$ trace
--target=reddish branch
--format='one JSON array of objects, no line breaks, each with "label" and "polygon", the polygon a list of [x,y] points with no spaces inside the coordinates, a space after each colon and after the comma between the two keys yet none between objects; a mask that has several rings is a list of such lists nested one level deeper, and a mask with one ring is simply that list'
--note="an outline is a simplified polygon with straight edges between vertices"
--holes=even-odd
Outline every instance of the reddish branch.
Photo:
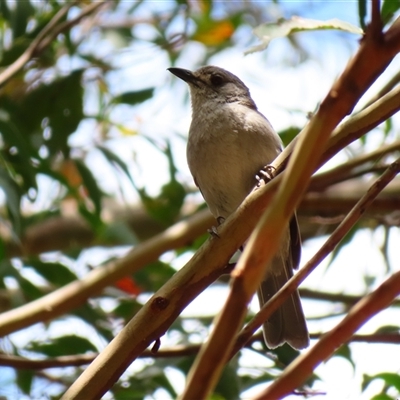
[{"label": "reddish branch", "polygon": [[[279,246],[279,241],[292,212],[297,205],[308,181],[317,163],[321,148],[325,147],[328,136],[342,119],[351,112],[360,98],[376,79],[386,68],[400,49],[400,35],[397,35],[397,41],[388,40],[380,34],[374,36],[372,27],[367,33],[357,53],[321,104],[319,109],[304,130],[295,149],[278,191],[249,240],[241,258],[232,274],[231,289],[224,307],[215,322],[215,327],[195,361],[189,373],[186,387],[182,395],[182,400],[207,398],[215,386],[222,371],[223,366],[230,356],[234,342],[234,336],[242,323],[249,302],[263,276],[263,266],[270,261]],[[292,383],[285,381],[286,386],[290,389],[296,388],[297,380]],[[300,369],[294,373],[303,376]],[[270,238],[266,244],[264,237]],[[270,396],[269,398],[279,398],[279,396]]]}]

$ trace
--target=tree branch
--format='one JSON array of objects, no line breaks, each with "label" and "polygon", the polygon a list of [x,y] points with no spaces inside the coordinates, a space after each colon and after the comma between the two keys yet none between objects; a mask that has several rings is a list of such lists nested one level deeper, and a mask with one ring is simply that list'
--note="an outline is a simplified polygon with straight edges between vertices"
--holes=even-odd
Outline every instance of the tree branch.
[{"label": "tree branch", "polygon": [[386,308],[400,292],[400,272],[397,272],[387,280],[375,291],[363,299],[352,308],[347,316],[334,328],[329,332],[323,335],[319,341],[307,352],[302,354],[292,362],[277,380],[272,383],[269,387],[253,399],[256,400],[279,399],[291,393],[296,388],[301,385],[320,363],[334,353],[342,344],[347,342],[356,331],[368,320],[380,311]]},{"label": "tree branch", "polygon": [[[182,400],[197,399],[206,399],[215,386],[233,347],[235,335],[244,320],[248,305],[265,274],[265,268],[279,248],[282,236],[287,227],[290,218],[308,184],[311,175],[318,164],[318,155],[325,146],[329,136],[338,123],[352,110],[362,95],[385,69],[400,49],[400,41],[392,47],[381,46],[375,38],[367,34],[359,49],[339,79],[334,85],[301,135],[285,172],[278,192],[253,232],[235,269],[232,273],[231,289],[224,307],[215,322],[215,328],[193,364],[188,376],[187,385],[182,396]],[[269,240],[265,241],[266,236]]]},{"label": "tree branch", "polygon": [[[51,357],[43,360],[34,360],[19,356],[3,354],[0,353],[0,366],[5,366],[18,369],[40,370],[50,368],[55,368],[76,367],[86,365],[92,362],[99,354],[83,354],[68,356]],[[149,350],[145,350],[138,358],[149,358],[153,359],[166,358],[177,358],[191,356],[198,354],[201,345],[190,345],[186,346],[178,345],[165,349],[161,349],[156,352]],[[400,335],[392,333],[378,333],[374,334],[353,335],[348,342],[360,342],[390,344],[400,344]],[[263,340],[262,334],[255,334],[248,343],[249,344]],[[324,334],[320,333],[312,333],[309,338],[317,340],[321,338]]]},{"label": "tree branch", "polygon": [[4,70],[0,73],[0,88],[4,85],[25,66],[28,61],[39,54],[48,46],[49,46],[56,36],[63,31],[72,27],[82,19],[97,9],[103,6],[106,2],[96,2],[87,6],[81,13],[80,15],[70,21],[67,21],[59,25],[60,20],[64,18],[71,7],[80,2],[76,1],[72,1],[61,8],[31,43],[21,56]]},{"label": "tree branch", "polygon": [[[388,145],[381,146],[380,148],[372,152],[358,156],[325,172],[314,175],[309,186],[308,191],[317,191],[324,190],[328,187],[339,182],[356,177],[352,173],[355,169],[359,169],[363,164],[367,164],[366,169],[361,171],[360,174],[369,173],[372,164],[374,165],[384,156],[400,150],[400,141],[396,141]],[[386,169],[386,165],[380,166]]]},{"label": "tree branch", "polygon": [[[315,300],[319,300],[331,302],[338,302],[343,303],[350,306],[354,305],[364,297],[362,296],[348,295],[339,293],[335,293],[321,292],[304,288],[300,288],[299,290],[301,297]],[[400,307],[400,300],[393,300],[392,306]]]},{"label": "tree branch", "polygon": [[[21,244],[12,242],[2,235],[8,257],[12,257],[24,255],[34,255],[42,252],[67,249],[72,245],[110,245],[94,237],[93,233],[84,221],[80,219],[70,219],[59,217],[33,226],[29,228],[22,239]],[[326,162],[346,146],[366,133],[390,117],[400,109],[400,86],[385,95],[373,104],[351,117],[334,131],[320,164]],[[325,205],[323,193],[316,200],[314,195],[306,197],[300,205],[299,212],[300,217],[304,209],[306,214],[309,207],[316,208],[316,213],[331,214],[326,211],[349,210],[356,200],[347,200],[336,196],[335,201],[330,201],[331,195],[325,200],[329,201]],[[146,229],[151,227],[150,232],[142,232],[138,227],[143,219],[143,213],[139,213],[133,210],[131,215],[123,214],[122,219],[128,222],[140,239],[148,238],[153,235],[162,231],[162,227],[158,225],[152,220],[147,219],[145,223]],[[278,173],[284,169],[297,141],[298,136],[281,154],[272,164],[276,169]],[[386,211],[397,207],[397,203],[390,198],[386,204],[383,197],[375,203],[373,209],[381,207]],[[310,185],[313,189],[314,180],[321,182],[319,177],[315,175],[312,179]],[[209,216],[210,226],[213,220]],[[376,154],[371,156],[378,156],[379,149]]]},{"label": "tree branch", "polygon": [[27,304],[0,314],[0,336],[4,336],[10,333],[38,322],[49,320],[69,311],[84,303],[89,297],[94,295],[108,285],[138,270],[149,263],[157,259],[160,255],[169,250],[180,247],[193,240],[206,231],[209,226],[209,220],[203,216],[209,212],[204,211],[193,216],[190,220],[179,222],[153,238],[135,247],[124,257],[93,270],[82,279],[71,283],[53,292]]},{"label": "tree branch", "polygon": [[400,171],[400,158],[390,166],[387,170],[371,187],[368,191],[348,214],[328,239],[308,262],[268,301],[256,315],[246,326],[238,336],[231,352],[231,357],[238,352],[239,349],[245,345],[254,333],[272,314],[286,299],[304,280],[338,244],[350,230],[381,191]]}]

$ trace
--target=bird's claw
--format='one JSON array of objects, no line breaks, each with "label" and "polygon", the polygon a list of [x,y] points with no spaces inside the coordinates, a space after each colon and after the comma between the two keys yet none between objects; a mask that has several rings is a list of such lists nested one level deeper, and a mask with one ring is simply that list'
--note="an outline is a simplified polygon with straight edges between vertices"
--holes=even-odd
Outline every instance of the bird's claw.
[{"label": "bird's claw", "polygon": [[[216,237],[220,237],[217,230],[217,227],[213,226],[211,228],[207,230],[210,234],[211,236]],[[221,216],[218,216],[216,219],[218,223],[218,227],[219,226],[225,221],[225,218]]]},{"label": "bird's claw", "polygon": [[214,226],[213,226],[209,229],[207,229],[207,231],[211,236],[215,237],[220,238],[219,234],[218,233],[217,228]]},{"label": "bird's claw", "polygon": [[263,167],[263,168],[259,170],[258,174],[254,175],[257,181],[257,187],[259,187],[262,185],[267,183],[273,179],[275,170],[277,169],[271,165],[267,165]]},{"label": "bird's claw", "polygon": [[221,216],[219,216],[215,219],[217,219],[218,225],[218,226],[222,224],[225,220],[225,218]]}]

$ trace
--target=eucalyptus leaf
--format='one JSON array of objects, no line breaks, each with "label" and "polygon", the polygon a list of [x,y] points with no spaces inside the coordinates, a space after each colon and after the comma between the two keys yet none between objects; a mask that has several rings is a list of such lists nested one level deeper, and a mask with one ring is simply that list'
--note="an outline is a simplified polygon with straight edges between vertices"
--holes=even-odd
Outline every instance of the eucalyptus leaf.
[{"label": "eucalyptus leaf", "polygon": [[258,45],[251,48],[245,52],[245,55],[259,51],[265,50],[273,39],[285,37],[292,35],[294,33],[305,31],[326,30],[339,30],[355,34],[363,34],[363,30],[347,22],[336,19],[337,18],[324,21],[311,19],[307,19],[295,16],[288,20],[283,19],[273,23],[265,23],[255,28],[253,32],[262,42]]}]

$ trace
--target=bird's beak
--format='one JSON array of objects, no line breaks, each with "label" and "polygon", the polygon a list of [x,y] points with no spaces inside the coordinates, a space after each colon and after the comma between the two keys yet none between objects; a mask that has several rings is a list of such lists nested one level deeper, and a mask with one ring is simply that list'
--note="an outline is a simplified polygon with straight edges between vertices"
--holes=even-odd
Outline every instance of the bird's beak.
[{"label": "bird's beak", "polygon": [[180,68],[171,67],[171,68],[166,69],[176,76],[184,81],[189,84],[193,84],[196,86],[198,86],[199,79],[189,70],[184,69]]}]

